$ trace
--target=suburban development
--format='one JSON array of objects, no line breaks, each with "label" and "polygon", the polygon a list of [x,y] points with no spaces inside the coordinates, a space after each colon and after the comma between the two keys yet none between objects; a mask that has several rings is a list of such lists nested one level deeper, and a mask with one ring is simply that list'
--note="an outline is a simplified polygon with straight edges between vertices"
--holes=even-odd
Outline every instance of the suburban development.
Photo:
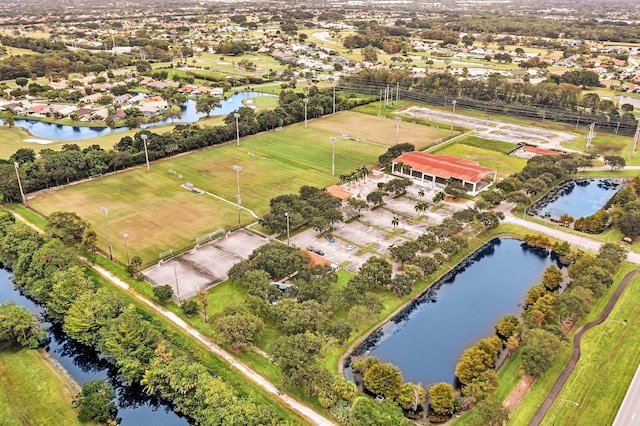
[{"label": "suburban development", "polygon": [[640,114],[640,5],[627,1],[494,2],[282,1],[25,1],[0,3],[0,420],[7,425],[395,425],[633,425],[638,414],[640,331]]}]

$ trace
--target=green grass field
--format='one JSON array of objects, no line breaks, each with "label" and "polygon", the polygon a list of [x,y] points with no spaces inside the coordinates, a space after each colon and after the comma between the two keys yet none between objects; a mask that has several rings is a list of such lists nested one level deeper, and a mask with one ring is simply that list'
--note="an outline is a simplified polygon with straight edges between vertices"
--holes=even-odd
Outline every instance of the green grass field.
[{"label": "green grass field", "polygon": [[37,350],[26,349],[18,351],[3,349],[0,353],[0,424],[7,426],[30,425],[78,425],[91,423],[82,423],[77,420],[77,412],[72,406],[72,400],[80,390],[77,384],[60,372],[46,360],[46,354]]},{"label": "green grass field", "polygon": [[466,136],[462,138],[457,140],[456,143],[487,150],[495,151],[502,154],[507,155],[518,147],[518,145],[513,143],[495,140],[491,140],[477,137],[473,136]]},{"label": "green grass field", "polygon": [[[367,122],[372,119],[382,126],[389,126],[389,121],[353,113],[343,113],[309,123],[308,130],[300,123],[278,132],[270,132],[242,139],[240,149],[232,143],[152,163],[150,173],[142,166],[89,182],[68,186],[57,192],[42,192],[29,202],[30,206],[45,215],[58,211],[73,211],[89,221],[98,234],[98,247],[107,248],[101,206],[110,209],[107,219],[113,248],[116,258],[125,260],[123,233],[129,234],[127,242],[130,256],[139,255],[146,262],[157,259],[158,253],[169,248],[178,249],[193,243],[196,237],[223,227],[229,229],[237,224],[237,207],[205,195],[198,195],[178,187],[187,180],[196,186],[231,201],[235,200],[237,176],[232,166],[239,165],[244,169],[240,175],[242,204],[259,215],[267,213],[269,199],[284,193],[295,193],[303,184],[324,187],[337,182],[337,176],[363,164],[373,165],[386,148],[383,144],[360,142],[339,138],[335,144],[336,177],[330,175],[332,145],[329,138],[336,133],[326,129],[340,128],[351,120],[354,129],[364,128],[369,132],[373,125]],[[243,225],[256,220],[243,211],[242,218]],[[423,142],[428,145],[430,129],[426,127]],[[182,178],[169,174],[169,170],[175,170]],[[358,130],[350,132],[354,136],[358,136]],[[365,124],[359,125],[361,117]]]},{"label": "green grass field", "polygon": [[[440,149],[436,149],[431,153],[450,155],[476,161],[483,166],[493,168],[497,170],[498,179],[502,179],[513,173],[518,172],[526,165],[526,160],[521,158],[513,157],[500,152],[499,149],[505,149],[502,142],[492,141],[486,140],[487,148],[482,148],[478,147],[483,140],[478,138],[471,138],[470,143],[465,143],[467,137],[451,144],[447,145]],[[511,144],[515,148],[515,144]]]}]

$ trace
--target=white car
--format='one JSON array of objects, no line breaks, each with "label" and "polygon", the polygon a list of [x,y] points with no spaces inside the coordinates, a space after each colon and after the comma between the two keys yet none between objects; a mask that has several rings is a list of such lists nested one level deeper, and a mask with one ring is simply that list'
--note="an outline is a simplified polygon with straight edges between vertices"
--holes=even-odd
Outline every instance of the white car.
[{"label": "white car", "polygon": [[346,248],[347,251],[350,251],[356,248],[355,247],[354,245],[348,245]]}]

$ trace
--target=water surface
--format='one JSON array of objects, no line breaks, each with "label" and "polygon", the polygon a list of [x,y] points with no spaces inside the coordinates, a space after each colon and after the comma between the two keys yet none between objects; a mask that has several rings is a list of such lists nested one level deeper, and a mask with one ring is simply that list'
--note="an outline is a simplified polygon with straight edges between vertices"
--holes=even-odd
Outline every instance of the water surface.
[{"label": "water surface", "polygon": [[[545,269],[556,262],[544,251],[531,248],[520,241],[512,239],[496,239],[471,257],[459,268],[437,283],[402,312],[378,329],[352,355],[370,354],[377,357],[383,362],[393,363],[401,369],[405,381],[429,385],[441,382],[455,383],[455,365],[463,351],[481,339],[495,334],[495,325],[500,317],[509,313],[519,316],[522,303],[529,288],[539,281]],[[345,369],[346,377],[351,377],[350,369]]]},{"label": "water surface", "polygon": [[579,180],[572,180],[561,184],[556,193],[555,188],[550,191],[549,195],[540,200],[538,204],[539,205],[538,216],[546,218],[559,219],[563,214],[567,214],[571,216],[575,219],[592,215],[602,208],[615,194],[622,187],[622,181],[614,179],[581,179]]}]

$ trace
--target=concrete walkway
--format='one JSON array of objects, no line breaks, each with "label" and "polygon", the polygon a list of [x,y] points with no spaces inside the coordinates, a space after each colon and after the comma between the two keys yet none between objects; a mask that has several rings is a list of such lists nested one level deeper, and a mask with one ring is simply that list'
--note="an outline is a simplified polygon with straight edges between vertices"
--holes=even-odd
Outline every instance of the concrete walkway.
[{"label": "concrete walkway", "polygon": [[[604,243],[590,238],[583,235],[579,235],[571,233],[565,231],[522,219],[513,215],[511,211],[516,205],[509,202],[501,205],[496,209],[504,213],[505,217],[503,223],[511,224],[534,231],[538,233],[552,237],[562,241],[565,241],[579,248],[593,252],[597,252]],[[633,252],[629,252],[627,256],[627,260],[632,263],[640,265],[640,253]]]},{"label": "concrete walkway", "polygon": [[[189,325],[174,313],[155,303],[134,291],[130,291],[131,289],[129,285],[105,269],[97,265],[91,265],[98,273],[115,285],[122,289],[130,292],[137,300],[146,305],[162,316],[170,321],[186,333],[198,341],[210,351],[220,358],[226,361],[230,366],[234,368],[269,394],[274,400],[278,400],[291,409],[299,414],[312,424],[324,426],[336,425],[312,409],[280,391],[275,385],[224,350]],[[41,234],[44,231],[20,215],[12,212],[15,217],[29,226]]]}]

